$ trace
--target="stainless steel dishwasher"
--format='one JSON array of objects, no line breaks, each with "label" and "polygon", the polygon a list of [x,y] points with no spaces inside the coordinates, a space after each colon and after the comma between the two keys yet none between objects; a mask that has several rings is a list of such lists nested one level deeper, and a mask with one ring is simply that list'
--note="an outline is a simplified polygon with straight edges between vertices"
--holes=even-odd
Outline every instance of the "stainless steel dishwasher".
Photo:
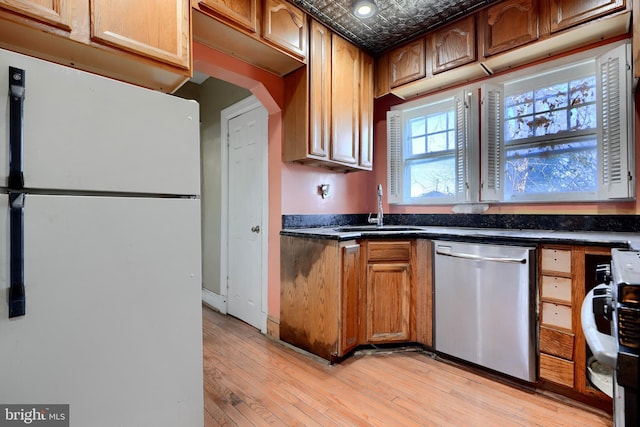
[{"label": "stainless steel dishwasher", "polygon": [[478,244],[444,241],[434,241],[435,311],[435,349],[439,352],[533,383],[536,377],[535,278],[535,248],[492,244]]}]

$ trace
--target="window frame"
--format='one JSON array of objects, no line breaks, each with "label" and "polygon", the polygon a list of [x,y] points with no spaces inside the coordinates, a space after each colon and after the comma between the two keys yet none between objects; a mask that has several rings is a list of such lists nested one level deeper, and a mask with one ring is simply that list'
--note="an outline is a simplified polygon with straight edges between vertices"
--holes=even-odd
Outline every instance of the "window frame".
[{"label": "window frame", "polygon": [[[482,110],[481,114],[484,118],[482,129],[482,142],[484,150],[481,157],[482,161],[481,192],[480,198],[481,202],[505,203],[603,202],[617,200],[632,200],[635,196],[634,159],[634,124],[633,115],[632,74],[630,62],[631,48],[630,43],[623,42],[588,51],[526,69],[487,81],[482,86]],[[506,160],[504,134],[506,128],[504,107],[505,85],[528,76],[535,76],[542,73],[562,72],[562,68],[590,60],[595,60],[596,82],[596,93],[601,94],[605,90],[617,98],[608,100],[599,97],[595,104],[599,122],[595,134],[597,138],[597,189],[593,192],[545,193],[516,195],[509,199],[505,199],[504,188],[504,164]],[[570,141],[579,134],[567,132],[562,135],[547,138],[547,140]],[[615,104],[620,107],[618,111],[614,111]],[[620,94],[627,94],[627,96],[616,96]]]},{"label": "window frame", "polygon": [[[618,201],[635,199],[635,165],[633,73],[631,63],[631,43],[625,40],[487,79],[479,83],[440,93],[392,107],[387,113],[387,141],[388,203],[402,205],[445,205],[487,203],[497,204]],[[595,134],[597,139],[597,190],[593,192],[563,192],[519,195],[508,199],[504,197],[505,171],[505,133],[504,85],[547,73],[561,72],[564,68],[595,59],[597,94],[596,108],[598,124],[596,132],[567,132],[542,139],[549,141],[569,141],[579,134]],[[405,149],[404,128],[410,111],[434,105],[455,97],[457,107],[464,106],[462,110],[457,110],[457,137],[465,143],[457,143],[456,166],[457,188],[453,197],[425,198],[411,198],[409,186],[405,185],[406,177],[403,153]],[[613,101],[602,100],[599,95],[605,91]]]},{"label": "window frame", "polygon": [[[477,201],[478,186],[469,182],[470,169],[474,169],[472,165],[479,165],[477,158],[478,146],[477,125],[477,118],[471,113],[473,106],[478,104],[478,96],[477,87],[466,87],[464,88],[445,92],[428,98],[428,103],[423,99],[409,102],[392,108],[387,114],[388,164],[388,202],[392,204],[425,205],[442,205],[462,203],[469,203]],[[410,119],[422,116],[434,111],[445,111],[452,107],[454,111],[454,120],[456,124],[454,153],[455,165],[455,175],[454,192],[451,196],[435,197],[410,197],[410,185],[406,185],[408,172],[407,163],[420,158],[420,156],[408,156],[404,153],[409,149],[410,143],[406,128]],[[425,154],[422,158],[438,157]],[[441,110],[436,107],[439,105],[447,106]],[[477,166],[474,172],[479,172]]]}]

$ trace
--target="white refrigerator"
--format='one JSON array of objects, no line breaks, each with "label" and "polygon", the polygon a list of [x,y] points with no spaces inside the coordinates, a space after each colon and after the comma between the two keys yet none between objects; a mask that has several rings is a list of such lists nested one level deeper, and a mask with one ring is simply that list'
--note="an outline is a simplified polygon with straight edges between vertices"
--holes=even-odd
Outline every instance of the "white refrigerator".
[{"label": "white refrigerator", "polygon": [[203,426],[199,137],[199,104],[0,49],[0,86],[8,89],[0,104],[0,347],[0,405],[21,404],[26,412],[34,405],[69,404],[68,422],[73,426]]}]

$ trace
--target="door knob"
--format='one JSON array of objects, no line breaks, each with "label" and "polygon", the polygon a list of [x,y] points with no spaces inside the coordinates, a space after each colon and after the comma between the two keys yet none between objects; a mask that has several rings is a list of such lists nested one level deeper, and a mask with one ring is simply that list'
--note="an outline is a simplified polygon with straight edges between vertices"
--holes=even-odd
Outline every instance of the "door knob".
[{"label": "door knob", "polygon": [[251,231],[255,233],[259,233],[260,231],[260,227],[261,226],[257,225],[253,227],[252,226]]}]

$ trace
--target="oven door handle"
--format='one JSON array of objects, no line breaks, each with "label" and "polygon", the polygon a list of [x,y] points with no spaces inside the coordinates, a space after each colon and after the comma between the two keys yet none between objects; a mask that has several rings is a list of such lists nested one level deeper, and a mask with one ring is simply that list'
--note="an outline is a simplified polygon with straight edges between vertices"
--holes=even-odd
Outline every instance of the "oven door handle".
[{"label": "oven door handle", "polygon": [[596,360],[605,365],[615,368],[617,363],[617,342],[615,337],[599,332],[597,327],[593,310],[593,301],[594,289],[599,288],[605,288],[608,286],[603,284],[597,286],[588,292],[583,301],[581,309],[581,322],[583,331],[588,345]]}]

